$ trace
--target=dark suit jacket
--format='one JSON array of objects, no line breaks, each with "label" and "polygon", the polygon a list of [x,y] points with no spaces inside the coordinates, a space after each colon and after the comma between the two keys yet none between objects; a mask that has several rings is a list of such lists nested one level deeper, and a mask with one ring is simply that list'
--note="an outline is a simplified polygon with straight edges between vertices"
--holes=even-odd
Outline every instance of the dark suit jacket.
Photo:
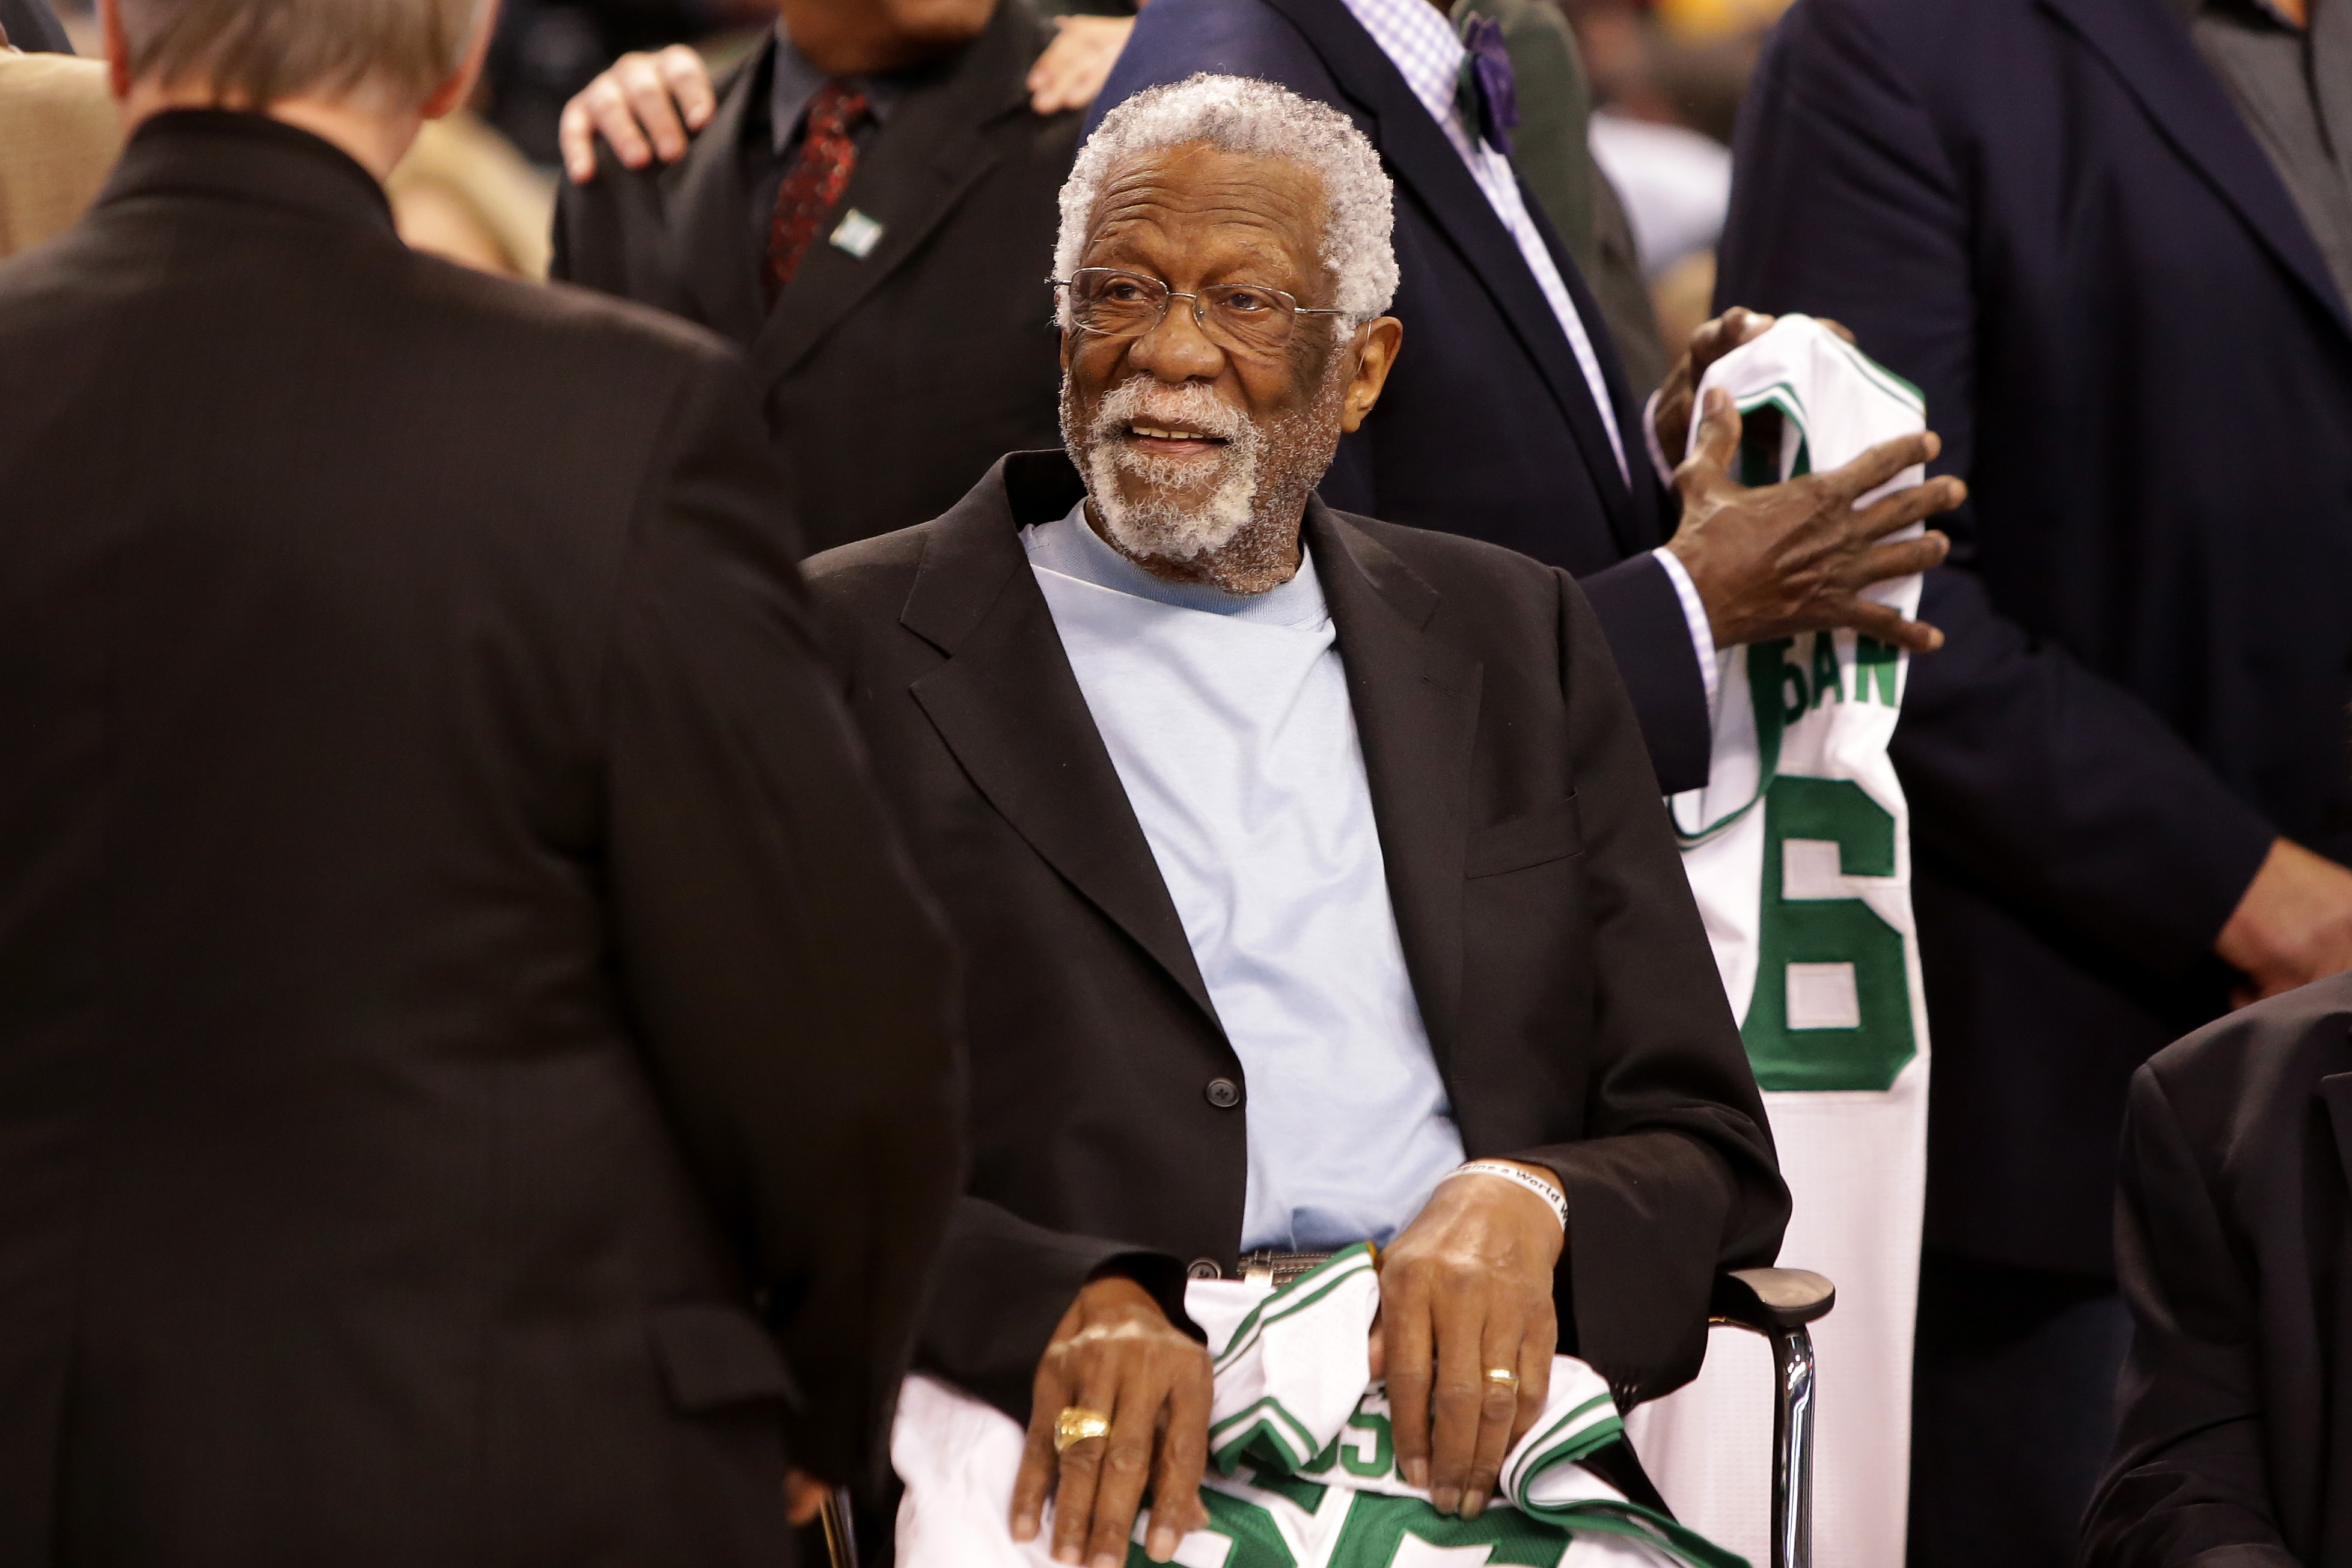
[{"label": "dark suit jacket", "polygon": [[[1787,1212],[1759,1098],[1721,992],[1631,711],[1591,612],[1567,575],[1491,546],[1340,515],[1317,502],[1306,525],[1346,666],[1407,968],[1467,1148],[1475,1155],[1518,1155],[1557,1170],[1568,1191],[1570,1242],[1558,1286],[1563,1340],[1635,1398],[1664,1392],[1697,1371],[1710,1280],[1719,1267],[1770,1260]],[[853,706],[927,883],[943,902],[965,957],[975,1165],[919,1354],[934,1368],[1018,1415],[1051,1329],[1092,1270],[1122,1254],[1179,1312],[1183,1272],[1231,1269],[1239,1245],[1246,1169],[1246,1089],[1148,843],[1074,677],[1016,529],[1066,515],[1081,491],[1065,455],[1017,454],[938,522],[814,558],[809,582],[845,661]],[[1241,1102],[1221,1106],[1206,1091],[1220,1079],[1243,1086]]]},{"label": "dark suit jacket", "polygon": [[0,31],[5,31],[8,46],[28,52],[74,54],[70,40],[47,0],[0,0]]},{"label": "dark suit jacket", "polygon": [[2118,1448],[2087,1520],[2084,1562],[2092,1568],[2287,1568],[2352,1562],[2352,976],[2337,976],[2232,1015],[2156,1055],[2132,1081],[2117,1228],[2117,1263],[2137,1330],[2124,1377]]},{"label": "dark suit jacket", "polygon": [[1974,500],[1952,521],[1954,565],[1929,575],[1921,613],[1951,634],[1947,650],[1915,665],[1894,753],[1914,810],[1917,912],[1937,1052],[1927,1244],[2010,1264],[2104,1272],[2114,1151],[2128,1075],[2146,1055],[2221,1010],[2225,986],[2210,948],[2276,832],[2352,860],[2346,712],[2352,696],[2352,323],[2285,190],[2167,0],[1799,0],[1767,47],[1744,116],[1717,298],[1835,317],[1878,359],[1923,387],[1947,470],[1968,477]]},{"label": "dark suit jacket", "polygon": [[1663,785],[1675,791],[1705,783],[1711,738],[1704,687],[1681,606],[1664,570],[1646,553],[1666,539],[1668,501],[1643,452],[1641,399],[1627,384],[1599,311],[1573,261],[1523,190],[1599,355],[1625,449],[1632,483],[1620,476],[1601,417],[1566,337],[1520,253],[1448,140],[1341,0],[1158,0],[1145,11],[1090,114],[1089,125],[1133,92],[1204,71],[1263,78],[1346,112],[1379,150],[1396,187],[1395,246],[1402,279],[1392,312],[1404,323],[1404,345],[1376,412],[1342,445],[1321,492],[1337,507],[1502,545],[1576,574],[1607,632]]},{"label": "dark suit jacket", "polygon": [[773,37],[720,87],[719,107],[684,160],[665,169],[628,172],[604,148],[596,181],[560,193],[552,275],[671,310],[744,345],[809,549],[819,549],[924,521],[948,509],[1005,450],[1057,443],[1059,370],[1049,287],[1060,188],[1074,158],[1080,120],[1074,112],[1043,119],[1029,110],[1025,77],[1047,34],[1024,0],[1003,0],[984,33],[971,45],[919,73],[862,152],[837,210],[856,209],[885,225],[880,240],[863,260],[818,238],[771,312],[764,308],[738,151],[753,99],[768,90]]},{"label": "dark suit jacket", "polygon": [[322,141],[261,117],[204,111],[151,120],[81,227],[0,272],[0,1561],[12,1564],[776,1563],[787,1553],[778,1466],[855,1474],[878,1442],[958,1166],[944,945],[906,879],[812,637],[779,490],[733,355],[698,330],[579,292],[501,283],[409,252],[367,173]]}]

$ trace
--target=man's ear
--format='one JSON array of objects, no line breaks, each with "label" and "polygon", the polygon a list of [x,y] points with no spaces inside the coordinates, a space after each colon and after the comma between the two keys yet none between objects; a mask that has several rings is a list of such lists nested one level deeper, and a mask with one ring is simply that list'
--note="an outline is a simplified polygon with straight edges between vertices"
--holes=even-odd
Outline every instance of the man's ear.
[{"label": "man's ear", "polygon": [[128,98],[132,84],[127,38],[120,14],[119,0],[98,0],[98,12],[108,65],[109,90],[118,102]]},{"label": "man's ear", "polygon": [[[462,107],[471,97],[483,68],[495,28],[499,0],[478,0],[474,28],[465,57],[456,71],[440,84],[420,108],[421,118],[430,120],[441,118]],[[113,4],[116,0],[100,0],[100,4]]]},{"label": "man's ear", "polygon": [[1359,329],[1358,361],[1346,392],[1340,423],[1344,433],[1354,433],[1376,405],[1401,347],[1402,325],[1396,318],[1382,316]]}]

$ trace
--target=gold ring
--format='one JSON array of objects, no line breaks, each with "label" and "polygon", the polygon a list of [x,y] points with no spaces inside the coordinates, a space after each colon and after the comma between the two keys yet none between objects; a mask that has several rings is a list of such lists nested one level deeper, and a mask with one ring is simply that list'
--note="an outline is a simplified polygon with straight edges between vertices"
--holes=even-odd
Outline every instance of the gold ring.
[{"label": "gold ring", "polygon": [[1069,1406],[1063,1409],[1056,1417],[1055,1428],[1055,1449],[1058,1456],[1076,1444],[1090,1439],[1107,1437],[1111,1430],[1110,1417],[1099,1412],[1077,1406]]},{"label": "gold ring", "polygon": [[1507,1387],[1516,1392],[1519,1385],[1519,1378],[1516,1372],[1507,1367],[1489,1368],[1485,1375],[1488,1381]]}]

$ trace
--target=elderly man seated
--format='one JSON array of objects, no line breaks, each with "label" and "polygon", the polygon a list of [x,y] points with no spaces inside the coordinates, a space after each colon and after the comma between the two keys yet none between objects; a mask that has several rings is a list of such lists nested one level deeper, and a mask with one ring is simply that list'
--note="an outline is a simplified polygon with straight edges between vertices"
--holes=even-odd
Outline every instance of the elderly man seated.
[{"label": "elderly man seated", "polygon": [[[1773,1260],[1787,1208],[1759,1101],[1689,893],[1637,725],[1595,620],[1567,574],[1489,545],[1331,512],[1313,494],[1340,437],[1370,412],[1400,349],[1389,183],[1372,149],[1341,115],[1265,83],[1207,76],[1133,98],[1088,142],[1060,200],[1065,453],[1012,455],[946,517],[813,559],[811,590],[835,631],[875,767],[965,950],[974,1162],[921,1344],[924,1365],[1030,1423],[1012,1527],[1029,1540],[1055,1486],[1055,1558],[1118,1564],[1148,1486],[1155,1561],[1197,1521],[1212,1368],[1181,1306],[1185,1279],[1234,1272],[1244,1253],[1382,1244],[1377,1364],[1385,1366],[1401,1470],[1444,1511],[1475,1516],[1491,1499],[1505,1450],[1540,1408],[1556,1346],[1592,1363],[1627,1402],[1667,1391],[1696,1372],[1711,1276]],[[1682,476],[1691,507],[1840,507],[1921,455],[1899,443],[1801,490],[1739,491],[1721,473],[1738,437],[1728,404],[1710,409],[1706,453]]]}]

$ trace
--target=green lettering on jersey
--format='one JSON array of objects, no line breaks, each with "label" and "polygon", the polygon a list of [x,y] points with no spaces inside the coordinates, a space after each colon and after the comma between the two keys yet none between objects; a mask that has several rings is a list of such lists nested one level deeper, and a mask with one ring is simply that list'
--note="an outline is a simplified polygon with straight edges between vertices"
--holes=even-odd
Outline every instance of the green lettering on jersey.
[{"label": "green lettering on jersey", "polygon": [[1870,701],[1870,690],[1874,678],[1879,704],[1891,707],[1897,706],[1896,685],[1898,648],[1866,636],[1858,636],[1856,646],[1856,687],[1854,696],[1857,701]]},{"label": "green lettering on jersey", "polygon": [[1813,634],[1813,652],[1811,663],[1812,691],[1811,706],[1817,707],[1832,697],[1842,703],[1846,699],[1832,632],[1824,631]]},{"label": "green lettering on jersey", "polygon": [[[1340,1460],[1349,1473],[1363,1479],[1387,1476],[1393,1469],[1394,1461],[1391,1422],[1387,1417],[1373,1412],[1360,1410],[1349,1418],[1348,1428],[1339,1440]],[[1372,1439],[1369,1453],[1360,1455],[1360,1445],[1351,1435],[1369,1432]]]},{"label": "green lettering on jersey", "polygon": [[1507,1507],[1492,1507],[1474,1521],[1440,1514],[1421,1499],[1358,1493],[1329,1557],[1330,1568],[1391,1568],[1408,1537],[1452,1553],[1481,1546],[1488,1549],[1483,1560],[1464,1555],[1461,1562],[1533,1568],[1559,1568],[1570,1542],[1567,1532]]},{"label": "green lettering on jersey", "polygon": [[[1766,796],[1758,975],[1742,1034],[1760,1086],[1772,1091],[1886,1090],[1916,1051],[1902,934],[1858,897],[1788,898],[1783,884],[1790,840],[1834,844],[1842,875],[1890,877],[1895,872],[1894,817],[1851,781],[1779,775]],[[1841,998],[1849,976],[1853,1022],[1790,1021],[1791,965],[1822,966],[1802,978]]]}]

